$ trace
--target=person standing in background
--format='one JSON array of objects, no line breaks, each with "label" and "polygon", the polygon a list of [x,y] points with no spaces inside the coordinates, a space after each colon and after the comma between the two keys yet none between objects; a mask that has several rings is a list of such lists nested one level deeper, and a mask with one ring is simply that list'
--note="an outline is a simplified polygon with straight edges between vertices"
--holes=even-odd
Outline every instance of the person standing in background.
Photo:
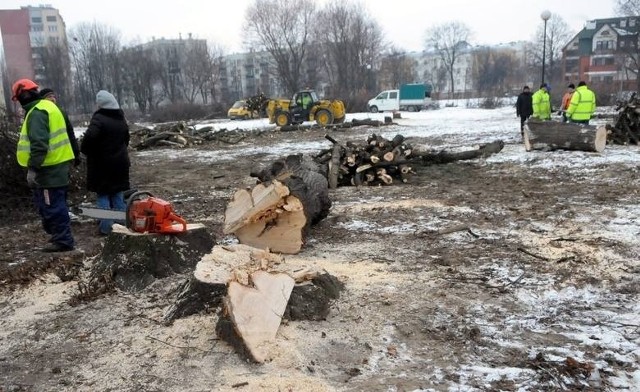
[{"label": "person standing in background", "polygon": [[573,94],[575,89],[575,85],[572,83],[567,86],[567,90],[563,96],[562,100],[561,109],[558,113],[558,114],[562,116],[562,122],[567,122],[568,120],[567,115],[566,117],[566,112],[568,108]]},{"label": "person standing in background", "polygon": [[516,103],[516,113],[519,118],[520,116],[521,124],[521,135],[524,136],[524,129],[523,131],[525,121],[533,114],[532,101],[532,97],[529,86],[525,85],[523,88],[522,92],[518,95]]},{"label": "person standing in background", "polygon": [[[98,109],[93,115],[89,126],[82,139],[80,151],[86,156],[87,166],[87,189],[98,194],[96,203],[99,208],[126,211],[126,206],[123,193],[130,188],[129,175],[130,160],[128,154],[128,148],[130,137],[129,128],[123,112],[114,96],[105,90],[100,90],[96,96],[96,102]],[[100,220],[99,233],[105,235],[112,231],[113,220]]]},{"label": "person standing in background", "polygon": [[587,126],[596,108],[596,100],[595,93],[586,86],[586,82],[580,81],[571,99],[567,112],[567,116],[570,122],[576,123],[587,124]]},{"label": "person standing in background", "polygon": [[533,94],[532,99],[533,117],[542,120],[551,120],[551,111],[550,97],[548,93],[548,84],[544,83],[540,85],[540,89]]}]

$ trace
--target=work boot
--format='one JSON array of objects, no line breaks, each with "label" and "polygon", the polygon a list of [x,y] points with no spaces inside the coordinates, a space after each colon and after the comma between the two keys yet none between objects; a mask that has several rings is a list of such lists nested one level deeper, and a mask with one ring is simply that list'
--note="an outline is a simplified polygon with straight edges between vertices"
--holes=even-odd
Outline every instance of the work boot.
[{"label": "work boot", "polygon": [[43,252],[49,253],[60,252],[64,252],[71,251],[75,248],[72,246],[64,245],[57,243],[52,243],[40,249]]}]

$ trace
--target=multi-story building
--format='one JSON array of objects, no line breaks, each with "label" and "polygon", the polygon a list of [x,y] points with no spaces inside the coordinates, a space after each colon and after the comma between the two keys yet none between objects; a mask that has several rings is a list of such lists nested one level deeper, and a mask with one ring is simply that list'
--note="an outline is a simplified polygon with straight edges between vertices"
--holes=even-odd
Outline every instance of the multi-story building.
[{"label": "multi-story building", "polygon": [[583,29],[571,39],[563,49],[562,67],[565,82],[575,82],[583,80],[592,85],[597,89],[611,92],[635,89],[638,69],[629,63],[632,58],[637,59],[640,51],[638,39],[638,34],[640,30],[640,17],[616,17],[618,18],[599,19],[588,21]]},{"label": "multi-story building", "polygon": [[[67,46],[66,27],[63,19],[58,10],[47,4],[35,7],[29,6],[11,10],[0,10],[0,29],[2,36],[2,41],[6,72],[4,79],[5,86],[20,78],[29,78],[42,85],[51,86],[57,86],[57,81],[50,80],[45,71],[45,64],[43,60],[46,56],[45,49],[52,46],[59,46],[63,48],[57,55],[67,56]],[[58,58],[65,67],[67,74],[69,65],[68,58],[62,59]]]},{"label": "multi-story building", "polygon": [[274,75],[271,55],[265,51],[257,52],[251,51],[244,53],[239,53],[228,55],[223,57],[221,64],[219,81],[223,100],[229,102],[252,96],[261,93],[268,97],[276,97],[280,96],[284,93],[281,84]]}]

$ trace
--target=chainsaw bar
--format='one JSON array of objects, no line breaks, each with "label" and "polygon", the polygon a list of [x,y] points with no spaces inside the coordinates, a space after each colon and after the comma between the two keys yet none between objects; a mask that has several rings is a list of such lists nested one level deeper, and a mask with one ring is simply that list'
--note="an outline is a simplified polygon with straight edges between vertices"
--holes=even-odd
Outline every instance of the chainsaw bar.
[{"label": "chainsaw bar", "polygon": [[126,218],[126,211],[111,210],[92,207],[80,206],[81,215],[97,219],[122,220],[124,221]]}]

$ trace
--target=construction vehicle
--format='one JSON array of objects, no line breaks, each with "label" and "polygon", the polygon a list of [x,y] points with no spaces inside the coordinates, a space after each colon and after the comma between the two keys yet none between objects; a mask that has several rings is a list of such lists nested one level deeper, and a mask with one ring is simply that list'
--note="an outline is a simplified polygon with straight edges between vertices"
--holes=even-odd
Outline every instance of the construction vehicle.
[{"label": "construction vehicle", "polygon": [[149,233],[172,234],[181,233],[187,231],[187,224],[185,220],[174,212],[172,205],[166,201],[155,197],[150,193],[146,191],[133,192],[133,193],[124,192],[127,202],[126,211],[122,211],[98,208],[89,206],[80,206],[81,214],[93,218],[119,221],[124,222],[127,228],[132,231],[140,233]]},{"label": "construction vehicle", "polygon": [[305,121],[315,121],[318,125],[323,126],[345,122],[345,107],[343,102],[339,100],[320,100],[314,90],[303,90],[294,94],[292,100],[280,99],[273,99],[268,102],[266,111],[269,118],[269,123],[284,126],[294,124],[299,124]]}]

